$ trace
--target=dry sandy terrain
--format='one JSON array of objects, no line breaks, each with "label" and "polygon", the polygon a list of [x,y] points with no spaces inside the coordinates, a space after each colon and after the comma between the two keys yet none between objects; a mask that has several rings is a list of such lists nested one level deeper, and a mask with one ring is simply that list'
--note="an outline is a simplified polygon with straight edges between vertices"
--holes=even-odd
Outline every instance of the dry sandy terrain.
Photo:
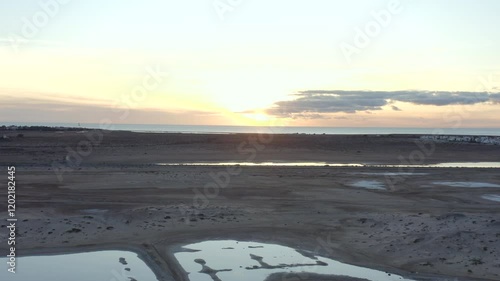
[{"label": "dry sandy terrain", "polygon": [[[153,163],[216,161],[320,161],[340,163],[373,163],[400,164],[420,152],[419,162],[500,161],[500,146],[469,144],[427,144],[424,150],[416,143],[417,136],[344,136],[276,135],[271,138],[255,135],[218,135],[144,134],[124,132],[108,132],[100,136],[94,132],[90,147],[84,142],[90,135],[80,132],[23,132],[24,137],[16,138],[17,133],[0,131],[0,135],[7,134],[13,138],[0,141],[0,166],[7,176],[7,165],[16,165],[19,226],[18,241],[19,255],[86,251],[96,249],[131,249],[138,252],[154,270],[160,280],[187,280],[186,274],[173,258],[172,251],[185,244],[210,239],[228,239],[273,242],[353,264],[382,270],[420,280],[500,280],[500,203],[481,198],[486,194],[500,195],[500,187],[467,188],[436,184],[440,182],[476,182],[500,185],[499,169],[477,168],[394,168],[372,167],[274,167],[158,166]],[[360,181],[379,184],[387,188],[379,190],[353,186]],[[309,275],[307,280],[348,280],[334,277]],[[0,235],[0,250],[6,250],[6,233],[4,227]],[[268,280],[294,280],[272,275]],[[3,199],[0,205],[3,211],[6,207]],[[395,173],[386,177],[385,172]]]}]

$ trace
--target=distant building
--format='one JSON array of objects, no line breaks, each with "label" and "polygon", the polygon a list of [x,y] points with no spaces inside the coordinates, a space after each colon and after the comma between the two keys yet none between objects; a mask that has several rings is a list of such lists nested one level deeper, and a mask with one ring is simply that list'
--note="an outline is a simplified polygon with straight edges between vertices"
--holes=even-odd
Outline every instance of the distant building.
[{"label": "distant building", "polygon": [[449,142],[470,143],[486,144],[493,145],[500,145],[500,137],[496,136],[469,136],[449,135],[425,135],[420,137],[422,138],[420,139],[431,140],[438,142]]}]

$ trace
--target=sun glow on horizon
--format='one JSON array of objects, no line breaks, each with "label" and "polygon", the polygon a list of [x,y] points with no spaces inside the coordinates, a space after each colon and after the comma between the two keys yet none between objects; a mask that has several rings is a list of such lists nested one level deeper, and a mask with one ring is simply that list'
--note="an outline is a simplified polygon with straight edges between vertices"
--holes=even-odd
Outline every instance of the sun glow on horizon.
[{"label": "sun glow on horizon", "polygon": [[[440,5],[430,0],[401,2],[402,11],[391,15],[391,22],[381,27],[378,35],[358,34],[375,21],[372,14],[388,8],[386,1],[357,0],[347,2],[320,0],[313,5],[303,2],[267,1],[259,0],[237,7],[222,21],[210,5],[173,1],[158,1],[147,5],[139,1],[76,1],[60,6],[55,17],[50,16],[47,25],[37,27],[26,37],[26,19],[31,21],[36,12],[44,12],[37,0],[28,0],[21,3],[6,1],[0,3],[0,25],[7,27],[0,32],[0,120],[50,121],[69,120],[89,121],[113,115],[113,107],[126,108],[132,112],[122,123],[147,123],[264,125],[277,118],[298,126],[383,126],[387,124],[402,126],[425,126],[447,123],[442,115],[460,105],[470,105],[462,123],[476,126],[497,124],[500,99],[496,94],[500,88],[500,58],[497,54],[500,45],[497,27],[500,19],[495,12],[500,8],[500,2],[484,0],[482,4],[463,1],[460,6],[453,3]],[[427,90],[456,92],[481,91],[492,93],[486,100],[473,101],[466,95],[425,96]],[[318,96],[299,99],[302,92],[341,89],[345,94],[322,99]],[[407,97],[387,104],[388,92],[417,89],[414,95],[424,97],[417,100]],[[355,46],[357,51],[348,60],[340,47],[345,43]],[[169,73],[158,84],[152,85],[163,73]],[[362,92],[363,97],[351,98],[357,92]],[[364,37],[363,47],[355,44]],[[363,91],[379,91],[375,96]]]}]

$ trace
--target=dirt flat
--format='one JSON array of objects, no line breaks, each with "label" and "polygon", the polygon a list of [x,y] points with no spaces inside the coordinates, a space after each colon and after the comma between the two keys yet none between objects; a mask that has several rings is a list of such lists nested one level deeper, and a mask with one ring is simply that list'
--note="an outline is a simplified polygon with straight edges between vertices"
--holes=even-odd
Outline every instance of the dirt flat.
[{"label": "dirt flat", "polygon": [[[187,280],[187,275],[173,258],[172,252],[181,245],[209,239],[236,239],[280,244],[357,265],[378,269],[421,280],[500,280],[500,203],[482,198],[486,194],[500,195],[500,188],[489,186],[472,188],[442,185],[435,182],[470,182],[500,184],[499,169],[471,168],[297,167],[209,166],[159,166],[154,163],[248,161],[321,161],[335,163],[366,163],[399,164],[405,161],[417,164],[470,161],[499,161],[500,146],[457,143],[419,143],[419,136],[403,135],[385,136],[275,135],[271,136],[239,134],[235,135],[155,134],[123,132],[102,132],[102,138],[89,138],[92,134],[97,137],[100,132],[47,132],[25,131],[22,138],[16,137],[17,133],[0,131],[0,135],[7,134],[11,139],[0,141],[0,165],[7,175],[6,166],[15,165],[19,220],[18,251],[23,255],[79,251],[91,249],[130,248],[140,249],[161,280]],[[374,189],[359,187],[359,181],[375,183],[384,188]],[[3,230],[0,235],[0,249],[7,249],[7,234]],[[315,280],[350,280],[319,275]],[[280,276],[271,276],[269,280],[274,280]],[[3,200],[0,207],[7,209]]]}]

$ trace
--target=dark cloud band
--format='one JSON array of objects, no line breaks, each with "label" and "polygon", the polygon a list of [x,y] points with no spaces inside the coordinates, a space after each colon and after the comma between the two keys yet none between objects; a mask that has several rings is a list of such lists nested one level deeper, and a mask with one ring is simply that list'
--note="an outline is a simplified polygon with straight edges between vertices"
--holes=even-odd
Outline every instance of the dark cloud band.
[{"label": "dark cloud band", "polygon": [[267,110],[268,114],[280,117],[284,117],[301,118],[301,116],[315,117],[323,117],[327,113],[336,113],[340,112],[349,113],[353,113],[363,111],[370,111],[381,110],[383,106],[391,105],[393,110],[401,110],[391,103],[398,102],[406,102],[419,105],[432,105],[436,106],[457,105],[469,105],[481,103],[500,103],[500,93],[476,92],[417,91],[416,90],[406,91],[357,91],[327,90],[311,90],[300,92],[294,95],[298,98],[294,100],[276,102],[273,107]]}]

